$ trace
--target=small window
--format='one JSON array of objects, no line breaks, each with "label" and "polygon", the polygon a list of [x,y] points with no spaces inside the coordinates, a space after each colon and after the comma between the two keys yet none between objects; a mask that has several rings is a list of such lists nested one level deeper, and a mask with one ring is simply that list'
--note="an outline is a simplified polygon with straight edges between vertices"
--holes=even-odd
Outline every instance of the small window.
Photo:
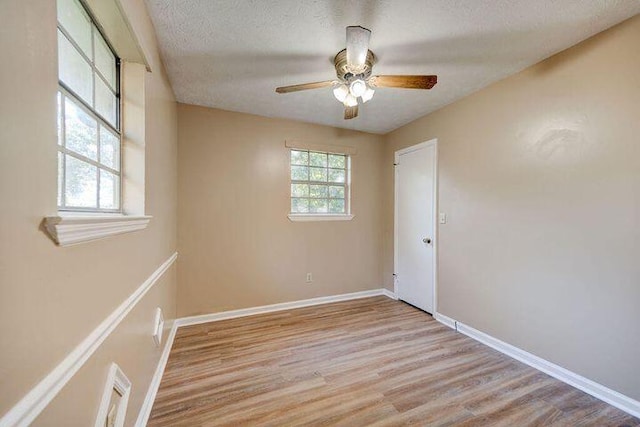
[{"label": "small window", "polygon": [[291,214],[326,215],[349,215],[349,184],[350,160],[349,155],[299,150],[291,150],[291,157],[290,161],[291,169]]},{"label": "small window", "polygon": [[57,103],[58,151],[58,210],[105,212],[121,212],[121,149],[119,60],[90,16],[78,0],[57,0],[58,26],[58,67],[59,87]]}]

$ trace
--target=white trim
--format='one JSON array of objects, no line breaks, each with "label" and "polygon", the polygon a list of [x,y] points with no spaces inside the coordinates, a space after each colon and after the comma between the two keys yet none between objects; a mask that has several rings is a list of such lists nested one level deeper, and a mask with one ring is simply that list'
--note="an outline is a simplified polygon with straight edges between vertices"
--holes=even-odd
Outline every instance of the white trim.
[{"label": "white trim", "polygon": [[[640,402],[573,372],[519,348],[509,344],[446,316],[437,313],[436,319],[442,323],[502,353],[545,373],[586,393],[611,405],[636,417],[640,418]],[[451,326],[452,321],[454,326]]]},{"label": "white trim", "polygon": [[308,142],[293,140],[285,140],[285,147],[292,149],[306,150],[310,151],[321,152],[325,152],[333,154],[342,154],[352,156],[356,155],[358,151],[356,147],[344,146],[338,146],[329,144],[321,143]]},{"label": "white trim", "polygon": [[398,299],[396,294],[393,292],[383,287],[382,290],[382,294],[385,296],[394,300],[396,300]]},{"label": "white trim", "polygon": [[324,221],[351,221],[355,216],[350,214],[346,215],[327,215],[305,214],[289,214],[288,217],[290,221],[295,222],[301,222]]},{"label": "white trim", "polygon": [[452,329],[457,330],[456,320],[437,312],[434,313],[434,318],[439,322]]},{"label": "white trim", "polygon": [[167,338],[165,344],[163,351],[149,386],[143,403],[140,410],[135,426],[138,427],[145,427],[148,421],[161,381],[171,350],[178,326],[178,322],[174,321]]},{"label": "white trim", "polygon": [[399,161],[399,151],[396,151],[394,155],[393,175],[394,179],[394,207],[393,205],[394,213],[394,223],[393,246],[393,293],[398,296],[397,270],[398,262],[398,192],[398,176],[397,165]]},{"label": "white trim", "polygon": [[18,402],[15,406],[0,419],[0,427],[17,426],[28,426],[44,409],[93,354],[127,315],[174,262],[178,253],[174,253],[156,270],[149,276],[141,286],[137,289],[79,344],[45,377]]},{"label": "white trim", "polygon": [[129,19],[130,13],[125,9],[130,9],[130,7],[124,7],[122,0],[98,1],[82,1],[94,16],[97,24],[101,24],[100,28],[104,30],[106,39],[113,44],[114,49],[122,61],[127,61],[144,65],[149,73],[151,70],[148,59],[149,55],[145,51],[139,40],[140,38],[134,28]]},{"label": "white trim", "polygon": [[[640,417],[640,402],[634,400],[617,392],[527,352],[474,329],[436,311],[433,317],[439,322],[534,368],[546,373],[555,378],[579,389],[634,416]],[[135,427],[144,427],[149,417],[156,396],[175,336],[177,328],[187,326],[291,309],[381,295],[397,300],[396,295],[385,288],[373,290],[290,302],[190,317],[181,318],[176,320],[167,339],[164,350],[157,367],[137,421]]]},{"label": "white trim", "polygon": [[177,320],[178,327],[205,323],[236,318],[280,311],[317,305],[357,299],[385,295],[382,289],[370,290],[352,293],[321,297],[262,306],[221,312],[209,314],[181,318]]},{"label": "white trim", "polygon": [[118,234],[126,233],[141,230],[147,227],[152,217],[150,216],[143,216],[121,215],[115,214],[111,215],[105,214],[99,215],[83,214],[63,215],[46,217],[44,222],[46,230],[58,245],[65,246],[94,240]]},{"label": "white trim", "polygon": [[104,427],[109,412],[112,394],[114,389],[120,394],[121,398],[117,410],[114,426],[119,427],[124,426],[125,417],[131,388],[131,383],[124,373],[116,363],[112,363],[107,379],[101,402],[95,424],[95,427]]},{"label": "white trim", "polygon": [[427,147],[434,146],[433,189],[432,218],[433,222],[432,227],[434,236],[433,237],[433,292],[432,309],[433,313],[437,313],[437,294],[438,272],[437,274],[439,237],[438,226],[439,224],[437,216],[439,211],[438,206],[438,179],[439,171],[438,166],[439,162],[438,157],[438,140],[436,138],[408,147],[395,151],[394,156],[394,251],[393,256],[394,260],[393,271],[394,269],[393,282],[394,290],[393,292],[397,300],[399,295],[398,291],[397,276],[398,256],[397,252],[398,244],[398,203],[397,199],[398,189],[397,168],[395,167],[399,162],[400,155],[407,154]]},{"label": "white trim", "polygon": [[397,156],[407,154],[437,144],[437,138],[433,138],[433,139],[426,141],[407,147],[397,150],[395,153]]}]

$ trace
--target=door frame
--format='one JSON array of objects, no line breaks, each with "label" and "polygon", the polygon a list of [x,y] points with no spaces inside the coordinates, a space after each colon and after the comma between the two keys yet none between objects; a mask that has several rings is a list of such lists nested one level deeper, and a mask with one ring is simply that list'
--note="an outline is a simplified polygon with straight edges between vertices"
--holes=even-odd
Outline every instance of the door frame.
[{"label": "door frame", "polygon": [[394,262],[393,267],[394,273],[393,277],[394,293],[397,300],[398,296],[398,284],[397,280],[398,254],[398,187],[397,170],[396,166],[399,162],[400,156],[420,149],[432,146],[434,147],[434,167],[432,215],[433,225],[433,234],[432,238],[433,242],[433,299],[432,303],[433,307],[433,316],[437,314],[438,264],[438,246],[439,242],[438,229],[438,177],[439,173],[438,166],[438,140],[436,138],[395,151],[394,156]]}]

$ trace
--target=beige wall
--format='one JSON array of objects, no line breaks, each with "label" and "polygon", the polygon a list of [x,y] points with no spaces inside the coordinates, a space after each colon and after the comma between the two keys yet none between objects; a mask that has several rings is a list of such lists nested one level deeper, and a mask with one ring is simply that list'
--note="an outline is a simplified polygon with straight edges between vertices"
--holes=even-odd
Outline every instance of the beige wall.
[{"label": "beige wall", "polygon": [[[178,311],[180,316],[198,314],[373,289],[381,287],[381,214],[380,175],[383,144],[381,136],[285,120],[280,120],[180,104],[178,110],[179,158],[179,249],[180,253]],[[289,210],[289,153],[284,140],[290,140],[356,147],[358,151],[352,159],[352,212],[356,217],[351,221],[292,223],[287,217]],[[313,272],[313,284],[305,283],[306,272]]]},{"label": "beige wall", "polygon": [[[180,249],[180,265],[172,267],[121,324],[36,421],[36,425],[91,425],[109,364],[117,361],[134,383],[126,424],[134,422],[160,353],[148,334],[155,306],[162,306],[168,321],[177,314],[183,316],[377,288],[383,283],[391,289],[393,226],[393,151],[436,137],[440,143],[440,211],[448,213],[449,223],[440,227],[438,311],[640,400],[636,371],[640,353],[639,317],[640,183],[639,106],[640,100],[640,18],[635,18],[584,43],[383,137],[369,134],[184,105],[177,107],[158,55],[155,37],[142,0],[121,0],[154,70],[146,76],[146,212],[154,216],[147,230],[65,248],[56,247],[39,228],[42,217],[56,213],[56,158],[55,95],[57,86],[55,2],[47,0],[0,1],[0,50],[7,59],[0,68],[3,95],[0,107],[0,415],[10,409],[176,250]],[[358,147],[353,162],[353,221],[293,223],[288,220],[288,154],[283,142],[289,139]],[[313,272],[314,283],[305,284],[305,273]]]},{"label": "beige wall", "polygon": [[[176,104],[158,56],[153,29],[142,0],[121,1],[149,58],[154,73],[146,74],[146,212],[154,217],[146,230],[64,248],[55,246],[39,227],[43,217],[56,214],[56,101],[57,79],[55,2],[50,0],[4,1],[0,2],[0,50],[5,60],[0,68],[2,91],[0,104],[0,259],[0,414],[4,414],[48,373],[101,322],[135,290],[176,250],[177,152]],[[161,351],[155,348],[149,335],[155,306],[163,306],[167,320],[175,317],[175,272],[169,272],[145,298],[36,422],[43,425],[87,425],[92,424],[110,361],[122,361],[125,372],[134,382],[128,422],[132,422],[148,385],[152,369]],[[137,362],[132,359],[131,349],[137,352]],[[81,415],[72,413],[85,405]]]},{"label": "beige wall", "polygon": [[[32,426],[40,426],[60,427],[63,420],[65,426],[93,426],[102,395],[105,380],[112,362],[117,363],[133,384],[127,409],[126,426],[134,425],[147,391],[150,380],[158,364],[158,352],[150,336],[150,314],[159,306],[174,309],[176,290],[176,268],[175,263],[127,316],[117,328],[41,414]],[[170,322],[166,326],[164,334],[165,340],[171,326]]]},{"label": "beige wall", "polygon": [[447,212],[448,224],[439,226],[439,268],[438,311],[634,398],[640,399],[638,368],[640,357],[640,309],[640,137],[640,17],[636,17],[583,43],[387,135],[384,169],[384,284],[391,289],[393,261],[393,173],[391,165],[395,150],[437,137],[439,142],[440,212]]}]

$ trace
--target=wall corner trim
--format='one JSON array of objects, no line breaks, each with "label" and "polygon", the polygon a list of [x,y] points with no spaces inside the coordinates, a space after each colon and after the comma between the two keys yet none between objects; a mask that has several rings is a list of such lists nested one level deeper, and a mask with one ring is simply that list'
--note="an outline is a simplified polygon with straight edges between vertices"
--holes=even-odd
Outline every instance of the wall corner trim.
[{"label": "wall corner trim", "polygon": [[589,379],[544,359],[473,328],[437,312],[435,317],[438,321],[451,328],[502,353],[549,375],[588,394],[613,406],[633,416],[640,418],[640,402]]},{"label": "wall corner trim", "polygon": [[178,255],[176,251],[159,267],[118,307],[105,319],[52,370],[12,408],[0,419],[0,427],[19,426],[26,426],[30,425],[109,336],[126,316],[156,283],[174,262]]}]

